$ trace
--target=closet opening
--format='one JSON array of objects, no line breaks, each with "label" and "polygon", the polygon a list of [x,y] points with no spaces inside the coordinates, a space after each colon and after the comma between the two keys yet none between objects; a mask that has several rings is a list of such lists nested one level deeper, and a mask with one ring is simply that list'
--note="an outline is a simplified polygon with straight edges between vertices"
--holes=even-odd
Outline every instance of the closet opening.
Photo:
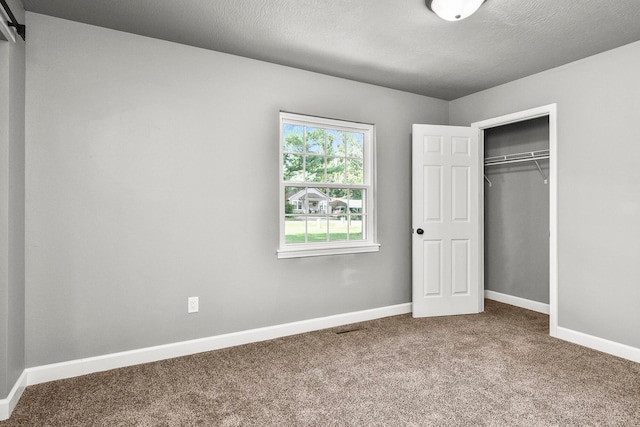
[{"label": "closet opening", "polygon": [[480,195],[483,217],[480,221],[483,252],[481,264],[485,298],[502,302],[550,315],[549,334],[556,337],[557,319],[557,168],[556,105],[547,106],[472,124],[480,129],[480,158],[484,184]]}]

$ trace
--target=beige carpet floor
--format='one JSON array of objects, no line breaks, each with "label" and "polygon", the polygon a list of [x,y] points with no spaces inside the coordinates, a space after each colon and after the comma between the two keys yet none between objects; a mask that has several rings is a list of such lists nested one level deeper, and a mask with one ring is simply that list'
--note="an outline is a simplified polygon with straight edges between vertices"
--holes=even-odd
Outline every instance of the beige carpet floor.
[{"label": "beige carpet floor", "polygon": [[547,316],[487,300],[486,312],[478,315],[413,320],[408,314],[273,340],[27,387],[10,420],[0,423],[0,427],[19,426],[640,426],[640,365],[549,337]]}]

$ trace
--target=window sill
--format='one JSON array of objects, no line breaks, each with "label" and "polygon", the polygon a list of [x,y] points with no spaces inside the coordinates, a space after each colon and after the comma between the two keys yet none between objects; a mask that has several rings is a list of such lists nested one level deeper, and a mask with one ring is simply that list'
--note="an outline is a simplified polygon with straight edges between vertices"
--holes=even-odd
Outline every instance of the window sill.
[{"label": "window sill", "polygon": [[277,252],[278,259],[282,259],[308,257],[318,256],[337,255],[363,253],[374,252],[378,252],[381,244],[373,243],[365,243],[363,244],[344,245],[336,246],[315,246],[295,247],[280,249]]}]

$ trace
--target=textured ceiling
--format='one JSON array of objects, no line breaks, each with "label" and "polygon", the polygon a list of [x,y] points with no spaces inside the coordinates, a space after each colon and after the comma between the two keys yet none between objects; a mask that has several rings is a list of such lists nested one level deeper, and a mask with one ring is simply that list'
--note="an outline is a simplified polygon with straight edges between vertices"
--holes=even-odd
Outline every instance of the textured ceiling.
[{"label": "textured ceiling", "polygon": [[450,100],[614,48],[640,39],[640,0],[487,0],[476,14],[465,20],[453,23],[441,20],[427,9],[423,0],[58,0],[23,0],[26,9],[30,11],[156,38],[247,57],[434,97]]}]

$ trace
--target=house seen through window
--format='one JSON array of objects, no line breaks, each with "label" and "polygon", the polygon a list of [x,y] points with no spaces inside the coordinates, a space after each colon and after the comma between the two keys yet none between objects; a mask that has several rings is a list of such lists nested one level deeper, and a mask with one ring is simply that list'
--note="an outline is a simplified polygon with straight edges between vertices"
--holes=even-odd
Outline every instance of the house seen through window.
[{"label": "house seen through window", "polygon": [[280,145],[281,153],[281,217],[279,258],[343,253],[366,252],[377,250],[379,246],[375,243],[374,180],[374,126],[370,125],[287,113],[281,113]]}]

